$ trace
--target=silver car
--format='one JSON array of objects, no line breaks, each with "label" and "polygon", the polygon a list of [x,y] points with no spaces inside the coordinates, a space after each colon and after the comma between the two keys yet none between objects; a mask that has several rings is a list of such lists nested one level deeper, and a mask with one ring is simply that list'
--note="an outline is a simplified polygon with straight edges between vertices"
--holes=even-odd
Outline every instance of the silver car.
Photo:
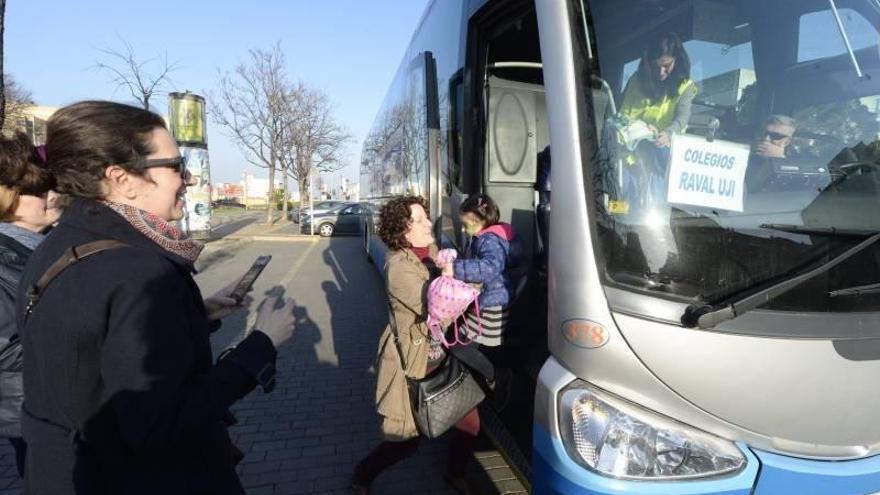
[{"label": "silver car", "polygon": [[[315,202],[313,207],[315,215],[323,214],[343,204],[349,203],[347,201],[335,200],[322,200],[324,201]],[[300,222],[302,217],[312,215],[312,210],[306,205],[301,208],[292,212],[291,213],[295,222]]]}]

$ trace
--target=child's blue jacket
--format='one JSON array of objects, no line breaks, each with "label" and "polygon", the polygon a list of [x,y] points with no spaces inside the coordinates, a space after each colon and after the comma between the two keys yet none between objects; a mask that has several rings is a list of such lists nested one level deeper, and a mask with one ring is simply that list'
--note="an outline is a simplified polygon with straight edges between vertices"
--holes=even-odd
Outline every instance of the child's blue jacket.
[{"label": "child's blue jacket", "polygon": [[516,236],[512,227],[506,223],[499,223],[482,230],[475,235],[470,244],[467,259],[458,259],[453,263],[454,273],[454,278],[471,283],[482,283],[482,288],[479,303],[481,308],[497,306],[508,307],[514,295],[514,285],[511,279],[510,270],[519,260],[522,251],[521,242]]}]

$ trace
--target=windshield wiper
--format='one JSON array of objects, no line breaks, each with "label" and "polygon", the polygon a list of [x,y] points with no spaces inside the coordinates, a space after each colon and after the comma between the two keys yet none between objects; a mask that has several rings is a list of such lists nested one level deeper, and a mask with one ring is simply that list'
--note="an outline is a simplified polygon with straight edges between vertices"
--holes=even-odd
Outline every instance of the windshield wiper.
[{"label": "windshield wiper", "polygon": [[879,233],[873,230],[849,229],[843,229],[827,226],[816,226],[785,224],[760,224],[759,227],[761,228],[800,234],[815,234],[837,236],[867,237]]},{"label": "windshield wiper", "polygon": [[828,292],[828,295],[831,297],[866,294],[871,293],[880,293],[880,282],[871,284],[840,289]]},{"label": "windshield wiper", "polygon": [[740,298],[720,306],[712,304],[688,306],[681,318],[682,324],[686,327],[691,328],[698,327],[704,329],[712,328],[720,323],[733,319],[751,310],[776,298],[803,283],[817,276],[822,274],[874,244],[880,239],[880,233],[874,233],[870,237],[832,259],[809,271],[781,281],[755,293]]}]

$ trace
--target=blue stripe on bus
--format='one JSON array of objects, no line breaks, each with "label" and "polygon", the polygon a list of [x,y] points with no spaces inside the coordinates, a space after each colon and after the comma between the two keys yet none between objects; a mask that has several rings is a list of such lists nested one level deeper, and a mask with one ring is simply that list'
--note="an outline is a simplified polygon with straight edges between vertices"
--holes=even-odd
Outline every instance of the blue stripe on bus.
[{"label": "blue stripe on bus", "polygon": [[[533,495],[604,495],[621,494],[646,495],[750,495],[758,473],[758,460],[751,452],[745,449],[748,464],[744,470],[732,476],[702,481],[664,482],[649,482],[620,480],[601,476],[575,463],[568,455],[560,440],[553,438],[541,425],[535,425],[533,431],[532,491]],[[801,493],[788,491],[776,493]]]},{"label": "blue stripe on bus", "polygon": [[880,455],[858,460],[846,461],[819,461],[796,458],[755,450],[756,454],[763,465],[754,495],[771,495],[785,493],[795,493],[799,495],[864,495],[880,491]]}]

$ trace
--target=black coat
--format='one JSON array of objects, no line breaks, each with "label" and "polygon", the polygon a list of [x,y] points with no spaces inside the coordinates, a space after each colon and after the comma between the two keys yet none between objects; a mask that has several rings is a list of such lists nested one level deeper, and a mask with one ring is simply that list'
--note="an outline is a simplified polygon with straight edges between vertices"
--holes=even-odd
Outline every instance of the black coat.
[{"label": "black coat", "polygon": [[[29,445],[24,493],[41,495],[100,494],[244,494],[230,456],[228,433],[222,420],[229,406],[252,390],[257,384],[255,377],[275,361],[275,349],[266,335],[256,330],[215,366],[209,341],[209,326],[200,292],[192,277],[193,264],[163,249],[132,227],[124,218],[100,203],[79,199],[70,204],[60,222],[31,256],[22,279],[17,310],[24,348],[25,388],[24,436]],[[103,251],[67,268],[49,285],[25,323],[24,293],[67,248],[102,239],[115,239],[132,246]]]},{"label": "black coat", "polygon": [[0,437],[21,437],[21,429],[20,425],[21,409],[24,397],[22,379],[22,351],[18,340],[15,316],[15,302],[19,281],[26,262],[32,251],[15,240],[5,235],[0,234]]}]

